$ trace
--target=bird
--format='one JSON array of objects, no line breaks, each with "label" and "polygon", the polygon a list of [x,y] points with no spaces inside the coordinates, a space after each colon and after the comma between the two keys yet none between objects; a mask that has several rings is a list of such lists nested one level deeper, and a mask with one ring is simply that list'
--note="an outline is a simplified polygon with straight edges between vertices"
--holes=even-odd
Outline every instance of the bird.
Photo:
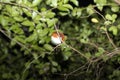
[{"label": "bird", "polygon": [[52,44],[57,45],[58,45],[64,42],[65,40],[65,35],[63,33],[59,32],[53,32],[51,36],[51,40]]}]

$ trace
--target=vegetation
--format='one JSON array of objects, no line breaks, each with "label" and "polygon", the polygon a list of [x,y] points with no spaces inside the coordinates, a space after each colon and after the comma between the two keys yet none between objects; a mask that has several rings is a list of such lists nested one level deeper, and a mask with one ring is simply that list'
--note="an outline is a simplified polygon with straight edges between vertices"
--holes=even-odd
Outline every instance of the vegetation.
[{"label": "vegetation", "polygon": [[[120,47],[120,40],[119,42],[120,36],[120,11],[119,13],[120,4],[119,0],[83,0],[68,0],[0,0],[0,79],[3,80],[120,80],[120,50],[119,45]],[[50,40],[52,32],[56,31],[58,30],[66,35],[67,38],[65,42],[61,44],[56,46],[52,44]]]}]

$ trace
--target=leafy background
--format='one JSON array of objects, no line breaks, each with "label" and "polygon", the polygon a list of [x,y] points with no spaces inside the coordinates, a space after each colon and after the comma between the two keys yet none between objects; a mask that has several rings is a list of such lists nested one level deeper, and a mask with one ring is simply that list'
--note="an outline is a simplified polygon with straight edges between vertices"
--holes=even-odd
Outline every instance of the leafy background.
[{"label": "leafy background", "polygon": [[[107,80],[120,80],[120,55],[119,57],[120,47],[119,49],[120,44],[119,40],[120,35],[119,30],[120,32],[120,14],[119,10],[120,6],[120,1],[118,0],[61,0],[0,0],[0,79],[3,80]],[[67,38],[65,43],[61,44],[57,46],[51,44],[50,39],[52,33],[57,29],[65,34]]]}]

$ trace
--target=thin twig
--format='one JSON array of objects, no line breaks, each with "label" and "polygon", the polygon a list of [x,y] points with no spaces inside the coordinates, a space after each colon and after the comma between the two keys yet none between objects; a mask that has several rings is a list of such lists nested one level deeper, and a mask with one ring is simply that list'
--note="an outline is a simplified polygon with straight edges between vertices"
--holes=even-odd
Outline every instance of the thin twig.
[{"label": "thin twig", "polygon": [[[62,42],[74,51],[78,53],[82,56],[88,60],[89,60],[85,55],[76,49],[69,45],[68,45],[60,39]],[[58,35],[59,35],[59,39],[60,37],[60,35],[56,26],[57,25],[54,25],[55,29],[56,30]]]},{"label": "thin twig", "polygon": [[8,2],[1,2],[0,0],[0,4],[3,4],[15,6],[27,9],[28,10],[31,12],[35,12],[41,16],[42,16],[42,14],[36,10],[33,9],[27,6],[20,4]]},{"label": "thin twig", "polygon": [[95,59],[92,59],[92,62],[97,62],[101,60],[102,58],[103,60],[105,56],[107,59],[108,60],[115,55],[120,54],[119,51],[120,53],[120,48],[116,48],[118,49],[114,49],[113,51],[106,54],[104,54],[100,57]]},{"label": "thin twig", "polygon": [[56,32],[57,30],[57,34],[58,34],[61,41],[70,48],[81,55],[82,56],[86,58],[88,61],[88,58],[83,54],[82,53],[71,46],[66,44],[66,43],[61,40],[60,35],[56,26],[57,25],[54,25]]},{"label": "thin twig", "polygon": [[2,33],[8,38],[12,41],[12,40],[16,42],[16,43],[22,47],[23,47],[31,53],[29,49],[27,48],[29,47],[27,47],[23,44],[14,39],[13,39],[5,33],[5,30],[4,32],[1,28],[0,31]]},{"label": "thin twig", "polygon": [[103,15],[99,12],[97,10],[93,9],[96,13],[100,15],[104,20],[105,21],[107,21]]},{"label": "thin twig", "polygon": [[61,42],[63,42],[59,32],[57,26],[54,24],[55,29],[59,37],[58,37]]},{"label": "thin twig", "polygon": [[112,39],[110,37],[107,31],[105,31],[106,34],[110,42],[115,49],[117,48],[115,44],[114,44]]},{"label": "thin twig", "polygon": [[[14,3],[8,2],[4,2],[0,1],[0,4],[4,4],[9,5],[20,7],[28,10],[31,12],[35,12],[42,17],[43,17],[43,14],[38,11],[33,9],[30,7],[26,6],[22,4]],[[52,10],[57,8],[56,6],[55,8],[51,8],[51,9],[45,11],[45,12],[52,11]]]},{"label": "thin twig", "polygon": [[91,59],[89,59],[82,53],[73,47],[69,45],[68,46],[65,42],[66,45],[74,51],[78,53],[89,61]]},{"label": "thin twig", "polygon": [[69,76],[83,68],[88,64],[88,62],[86,63],[82,66],[69,73],[67,74],[66,75],[65,80],[67,80]]},{"label": "thin twig", "polygon": [[[22,78],[24,74],[27,70],[27,68],[28,70],[31,65],[36,59],[32,59],[34,60],[30,61],[29,65],[23,70],[23,73]],[[50,54],[57,48],[62,44],[58,44],[60,45],[55,46],[52,51],[47,54]],[[38,59],[42,56],[41,55],[36,58]]]},{"label": "thin twig", "polygon": [[104,68],[99,65],[104,63],[103,62],[99,62],[96,66],[97,66],[96,69],[95,74],[96,72],[95,76],[96,74],[97,78],[96,80],[99,80],[100,75],[101,71],[101,70]]},{"label": "thin twig", "polygon": [[[113,41],[110,37],[107,30],[105,30],[105,32],[109,41],[115,49],[117,48]],[[101,16],[104,20],[105,21],[107,21],[105,17],[100,13],[94,9],[95,12]],[[106,26],[105,25],[105,27],[106,27]]]}]

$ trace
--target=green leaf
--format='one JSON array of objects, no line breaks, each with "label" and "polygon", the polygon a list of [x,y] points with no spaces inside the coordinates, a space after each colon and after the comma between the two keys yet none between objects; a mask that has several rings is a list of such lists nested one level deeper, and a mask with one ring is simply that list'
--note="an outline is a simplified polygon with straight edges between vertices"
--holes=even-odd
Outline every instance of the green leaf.
[{"label": "green leaf", "polygon": [[3,76],[2,77],[5,79],[9,79],[12,75],[11,73],[5,73],[1,75]]},{"label": "green leaf", "polygon": [[39,20],[41,20],[41,16],[36,14],[37,15],[32,14],[32,18],[34,22],[35,23],[39,23]]},{"label": "green leaf", "polygon": [[97,57],[99,57],[103,54],[99,52],[95,53],[96,58]]},{"label": "green leaf", "polygon": [[46,45],[45,43],[44,48],[49,51],[53,51],[53,47],[51,45],[47,44]]},{"label": "green leaf", "polygon": [[[69,47],[65,44],[61,44],[60,46],[62,50],[62,51],[67,52],[71,50],[70,47]],[[64,53],[63,52],[63,54],[64,54]]]},{"label": "green leaf", "polygon": [[27,9],[23,8],[23,12],[29,17],[33,16],[32,15],[32,13]]},{"label": "green leaf", "polygon": [[82,9],[80,8],[74,8],[72,11],[72,16],[74,16],[78,18],[80,18],[80,17],[82,13]]},{"label": "green leaf", "polygon": [[15,44],[17,43],[15,39],[13,38],[10,43],[11,46],[17,45]]},{"label": "green leaf", "polygon": [[119,6],[114,6],[110,8],[112,9],[111,10],[114,12],[118,12],[119,10]]},{"label": "green leaf", "polygon": [[0,4],[0,11],[3,7],[2,4],[1,6]]},{"label": "green leaf", "polygon": [[102,11],[103,7],[103,5],[97,4],[99,10]]},{"label": "green leaf", "polygon": [[68,3],[69,0],[64,0],[63,3],[65,3],[63,4]]},{"label": "green leaf", "polygon": [[107,28],[104,26],[103,25],[100,29],[106,31],[107,31]]},{"label": "green leaf", "polygon": [[48,29],[47,28],[45,29],[41,30],[43,29],[38,29],[36,30],[38,35],[40,38],[46,36],[48,32]]},{"label": "green leaf", "polygon": [[74,5],[78,6],[79,4],[78,0],[70,0],[70,3],[71,1]]},{"label": "green leaf", "polygon": [[11,30],[15,33],[18,34],[24,34],[23,30],[21,29],[19,24],[15,24],[11,26],[10,29]]},{"label": "green leaf", "polygon": [[0,15],[0,24],[2,24],[2,26],[6,27],[4,26],[8,25],[8,21],[9,22],[7,17],[2,15]]},{"label": "green leaf", "polygon": [[44,44],[45,42],[44,38],[43,40],[42,38],[39,42],[39,44]]},{"label": "green leaf", "polygon": [[75,7],[72,12],[72,16],[76,16],[77,10]]},{"label": "green leaf", "polygon": [[38,54],[34,53],[33,54],[34,59],[38,60],[36,59],[38,59]]},{"label": "green leaf", "polygon": [[12,16],[19,16],[21,14],[22,10],[19,8],[15,6],[5,5],[7,6],[5,6],[8,13]]},{"label": "green leaf", "polygon": [[11,13],[12,11],[12,7],[9,5],[4,6],[6,7],[7,12]]},{"label": "green leaf", "polygon": [[105,25],[109,25],[113,23],[110,21],[105,21],[104,23]]},{"label": "green leaf", "polygon": [[23,2],[23,0],[17,0],[18,5],[19,4],[22,4]]},{"label": "green leaf", "polygon": [[94,2],[98,4],[105,5],[107,2],[107,0],[94,0]]},{"label": "green leaf", "polygon": [[36,12],[32,12],[32,19],[35,19],[37,17],[37,13]]},{"label": "green leaf", "polygon": [[63,53],[64,60],[68,60],[69,58],[72,54],[71,52],[67,51]]},{"label": "green leaf", "polygon": [[58,66],[58,63],[54,61],[51,62],[53,66]]},{"label": "green leaf", "polygon": [[88,43],[88,38],[84,38],[80,39],[80,42],[83,43]]},{"label": "green leaf", "polygon": [[51,6],[56,7],[57,7],[58,3],[57,5],[57,0],[51,0],[52,2]]},{"label": "green leaf", "polygon": [[34,7],[38,5],[43,1],[41,0],[33,0],[32,5],[32,7]]},{"label": "green leaf", "polygon": [[82,14],[82,9],[77,9],[76,15],[78,19]]},{"label": "green leaf", "polygon": [[58,10],[63,11],[64,11],[68,12],[69,10],[69,9],[63,6],[58,6]]},{"label": "green leaf", "polygon": [[102,11],[103,7],[103,6],[107,4],[107,0],[94,0],[94,1],[97,5],[98,9]]},{"label": "green leaf", "polygon": [[20,76],[17,72],[15,75],[15,79],[17,80],[20,79]]},{"label": "green leaf", "polygon": [[26,70],[27,69],[31,68],[30,67],[30,63],[31,64],[29,61],[25,63]]},{"label": "green leaf", "polygon": [[25,39],[24,38],[26,37],[22,36],[15,36],[14,38],[17,42],[26,43]]},{"label": "green leaf", "polygon": [[56,67],[52,67],[51,72],[52,70],[52,74],[53,73],[57,72],[57,68]]},{"label": "green leaf", "polygon": [[54,19],[47,20],[47,23],[48,27],[53,27],[58,20],[59,19],[54,18]]},{"label": "green leaf", "polygon": [[10,2],[12,0],[1,0],[1,2]]},{"label": "green leaf", "polygon": [[36,45],[31,45],[31,48],[34,50],[38,51],[44,54],[46,53],[44,53],[45,51],[45,50],[42,46],[42,48],[39,46],[35,44]]},{"label": "green leaf", "polygon": [[106,19],[111,20],[112,20],[112,16],[110,14],[106,14],[105,17]]},{"label": "green leaf", "polygon": [[89,5],[86,10],[87,10],[87,13],[91,15],[92,14],[94,13],[94,10],[92,5]]},{"label": "green leaf", "polygon": [[88,52],[89,53],[85,53],[85,56],[89,59],[93,56]]},{"label": "green leaf", "polygon": [[14,17],[15,20],[19,22],[21,22],[25,19],[21,16],[16,16],[18,17]]},{"label": "green leaf", "polygon": [[46,12],[45,12],[44,16],[47,18],[53,18],[55,15],[55,13],[50,11]]},{"label": "green leaf", "polygon": [[28,7],[32,6],[32,3],[30,1],[26,0],[22,0],[22,4],[29,6]]},{"label": "green leaf", "polygon": [[113,35],[117,35],[118,33],[118,28],[116,26],[112,26],[109,28],[110,29],[108,30],[113,32]]},{"label": "green leaf", "polygon": [[98,50],[100,53],[104,53],[106,51],[101,47],[99,47]]},{"label": "green leaf", "polygon": [[73,10],[73,7],[69,4],[64,4],[63,7],[65,7],[69,9]]},{"label": "green leaf", "polygon": [[32,42],[36,40],[38,39],[36,38],[38,38],[36,33],[33,33],[33,34],[28,37],[27,37],[25,41],[28,42]]},{"label": "green leaf", "polygon": [[27,26],[34,26],[34,23],[32,21],[26,20],[22,22],[22,25]]},{"label": "green leaf", "polygon": [[114,19],[118,18],[117,17],[117,14],[113,14],[112,17]]},{"label": "green leaf", "polygon": [[29,28],[29,32],[35,31],[34,30],[35,27],[34,26],[30,26]]},{"label": "green leaf", "polygon": [[96,57],[100,57],[105,51],[101,46],[100,48],[99,46],[98,51],[95,55]]},{"label": "green leaf", "polygon": [[112,16],[112,22],[114,23],[116,20],[117,16],[118,15],[114,14]]}]

